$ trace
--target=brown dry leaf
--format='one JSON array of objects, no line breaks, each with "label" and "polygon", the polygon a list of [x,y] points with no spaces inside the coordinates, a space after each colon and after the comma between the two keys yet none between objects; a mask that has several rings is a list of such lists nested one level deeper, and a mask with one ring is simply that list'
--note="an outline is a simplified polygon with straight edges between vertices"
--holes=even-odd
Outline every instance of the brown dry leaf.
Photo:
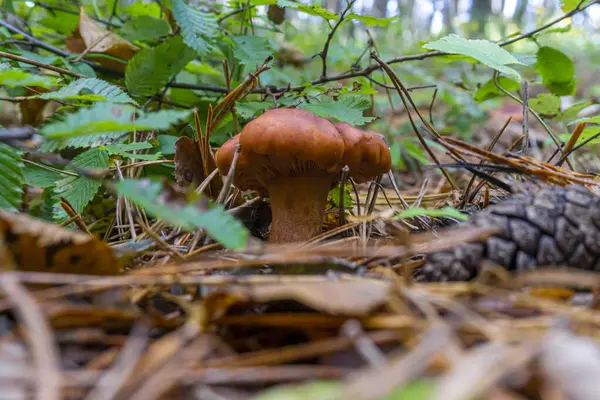
[{"label": "brown dry leaf", "polygon": [[391,286],[389,282],[369,279],[352,281],[331,281],[287,283],[261,284],[248,284],[228,287],[225,291],[236,296],[242,301],[250,301],[262,303],[273,301],[288,300],[294,300],[316,310],[326,313],[353,316],[364,316],[384,303],[389,293]]},{"label": "brown dry leaf", "polygon": [[[187,137],[181,137],[176,141],[175,148],[175,154],[174,158],[175,164],[175,175],[177,184],[183,188],[188,188],[191,184],[195,190],[216,168],[216,164],[212,155],[207,158],[208,170],[206,174],[204,170],[202,155],[199,147],[199,143]],[[220,191],[222,184],[220,177],[214,177],[205,191],[211,197],[216,198]]]},{"label": "brown dry leaf", "polygon": [[91,236],[81,233],[71,231],[54,224],[48,223],[25,214],[12,214],[0,211],[0,232],[4,237],[4,243],[15,264],[16,269],[27,271],[105,275],[114,275],[121,272],[121,264],[107,244]]},{"label": "brown dry leaf", "polygon": [[556,287],[538,287],[536,288],[532,288],[528,291],[532,296],[544,298],[548,298],[552,299],[563,300],[565,301],[571,299],[575,293],[575,292],[571,290],[566,288]]},{"label": "brown dry leaf", "polygon": [[[92,53],[99,53],[109,55],[127,61],[131,59],[140,49],[140,48],[110,31],[106,30],[85,14],[83,8],[80,9],[80,21],[78,27],[71,37],[67,37],[67,47],[71,52],[81,53],[85,51]],[[101,58],[97,61],[105,67],[122,72],[125,70],[126,64],[118,61],[105,58]]]},{"label": "brown dry leaf", "polygon": [[[25,99],[18,104],[21,112],[21,122],[23,125],[38,126],[44,119],[44,111],[49,100],[46,100],[37,98]],[[35,95],[40,93],[44,93],[50,91],[44,88],[38,87],[35,92],[28,88],[26,90],[27,95]]]}]

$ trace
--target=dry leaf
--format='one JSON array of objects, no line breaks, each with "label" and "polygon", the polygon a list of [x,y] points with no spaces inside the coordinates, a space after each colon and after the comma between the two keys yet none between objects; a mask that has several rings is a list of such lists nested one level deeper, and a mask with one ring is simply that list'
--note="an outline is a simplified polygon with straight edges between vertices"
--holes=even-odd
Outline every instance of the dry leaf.
[{"label": "dry leaf", "polygon": [[48,223],[25,214],[11,214],[0,210],[0,233],[4,238],[4,245],[13,259],[16,269],[27,271],[32,271],[62,273],[74,273],[100,275],[111,275],[118,274],[121,269],[120,263],[107,244],[91,236],[81,233],[71,231],[54,224]]},{"label": "dry leaf", "polygon": [[363,316],[381,306],[385,301],[390,290],[390,282],[368,279],[363,280],[346,281],[300,282],[296,283],[250,284],[228,287],[225,291],[230,294],[237,296],[241,301],[251,301],[261,303],[284,300],[294,300],[323,313],[353,316]]},{"label": "dry leaf", "polygon": [[574,296],[575,292],[571,290],[566,288],[556,287],[538,287],[536,288],[532,288],[528,291],[532,296],[544,298],[547,298],[566,301],[570,299]]},{"label": "dry leaf", "polygon": [[[21,124],[23,125],[38,126],[44,119],[44,111],[49,100],[35,98],[23,100],[18,104],[21,112]],[[27,95],[34,95],[47,92],[49,91],[45,88],[37,87],[35,92],[28,88],[26,90]]]},{"label": "dry leaf", "polygon": [[[112,32],[105,29],[85,14],[82,7],[80,11],[80,21],[77,29],[72,36],[67,38],[67,47],[71,52],[81,53],[85,51],[109,55],[127,61],[129,60],[141,49]],[[127,64],[118,61],[105,58],[99,58],[97,62],[108,68],[123,72]]]},{"label": "dry leaf", "polygon": [[[187,188],[191,185],[196,188],[217,168],[213,156],[209,155],[207,162],[208,171],[204,172],[203,158],[199,147],[199,143],[187,137],[181,137],[176,141],[175,148],[175,154],[174,158],[175,164],[175,175],[177,184],[183,188]],[[222,184],[220,177],[214,177],[205,191],[209,195],[213,198],[216,198],[221,190]]]}]

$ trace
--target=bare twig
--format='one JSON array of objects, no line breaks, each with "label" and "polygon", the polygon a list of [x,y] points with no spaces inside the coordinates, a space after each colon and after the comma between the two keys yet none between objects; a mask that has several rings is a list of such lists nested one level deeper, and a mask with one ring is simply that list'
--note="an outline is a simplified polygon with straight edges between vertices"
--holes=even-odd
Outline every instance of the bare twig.
[{"label": "bare twig", "polygon": [[322,69],[321,78],[327,77],[327,57],[330,45],[331,42],[337,30],[341,25],[344,21],[347,14],[351,9],[356,1],[355,0],[348,1],[345,9],[341,13],[339,18],[336,23],[332,28],[328,35],[323,48],[319,55],[322,60]]},{"label": "bare twig", "polygon": [[0,58],[6,58],[36,66],[45,69],[53,71],[61,74],[66,75],[72,76],[78,78],[84,78],[85,76],[62,68],[47,64],[42,63],[31,59],[8,53],[0,51]]}]

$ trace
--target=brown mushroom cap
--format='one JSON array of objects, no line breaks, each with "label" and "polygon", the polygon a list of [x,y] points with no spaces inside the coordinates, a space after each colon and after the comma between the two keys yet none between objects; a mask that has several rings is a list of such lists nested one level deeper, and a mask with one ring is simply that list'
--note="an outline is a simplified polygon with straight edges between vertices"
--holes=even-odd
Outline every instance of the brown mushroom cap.
[{"label": "brown mushroom cap", "polygon": [[388,147],[384,141],[382,136],[376,133],[370,132],[364,132],[353,126],[347,123],[340,122],[335,124],[336,129],[341,133],[344,141],[345,150],[342,163],[349,166],[350,176],[357,182],[365,182],[385,173],[391,169],[391,155]]},{"label": "brown mushroom cap", "polygon": [[317,172],[333,173],[339,169],[344,150],[344,143],[342,137],[332,123],[307,111],[300,109],[273,109],[266,112],[260,117],[248,123],[240,134],[239,141],[250,165],[255,178],[263,184],[277,178]]},{"label": "brown mushroom cap", "polygon": [[[229,172],[236,151],[236,147],[239,143],[240,135],[235,135],[224,143],[215,154],[215,161],[220,174],[225,177]],[[261,184],[250,174],[248,162],[244,153],[240,152],[237,162],[234,179],[236,186],[241,190],[249,190],[261,188]]]}]

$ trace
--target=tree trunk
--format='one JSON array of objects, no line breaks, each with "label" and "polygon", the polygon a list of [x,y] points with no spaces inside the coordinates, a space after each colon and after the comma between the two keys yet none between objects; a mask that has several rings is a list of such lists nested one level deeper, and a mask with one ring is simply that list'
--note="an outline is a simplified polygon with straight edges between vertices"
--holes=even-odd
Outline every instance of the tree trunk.
[{"label": "tree trunk", "polygon": [[477,22],[478,27],[476,32],[481,35],[485,32],[485,26],[488,19],[492,12],[491,4],[491,0],[472,0],[472,6],[470,12],[471,16],[471,20]]},{"label": "tree trunk", "polygon": [[376,17],[381,18],[385,18],[387,13],[388,0],[376,0],[374,1],[372,10],[370,14]]}]

